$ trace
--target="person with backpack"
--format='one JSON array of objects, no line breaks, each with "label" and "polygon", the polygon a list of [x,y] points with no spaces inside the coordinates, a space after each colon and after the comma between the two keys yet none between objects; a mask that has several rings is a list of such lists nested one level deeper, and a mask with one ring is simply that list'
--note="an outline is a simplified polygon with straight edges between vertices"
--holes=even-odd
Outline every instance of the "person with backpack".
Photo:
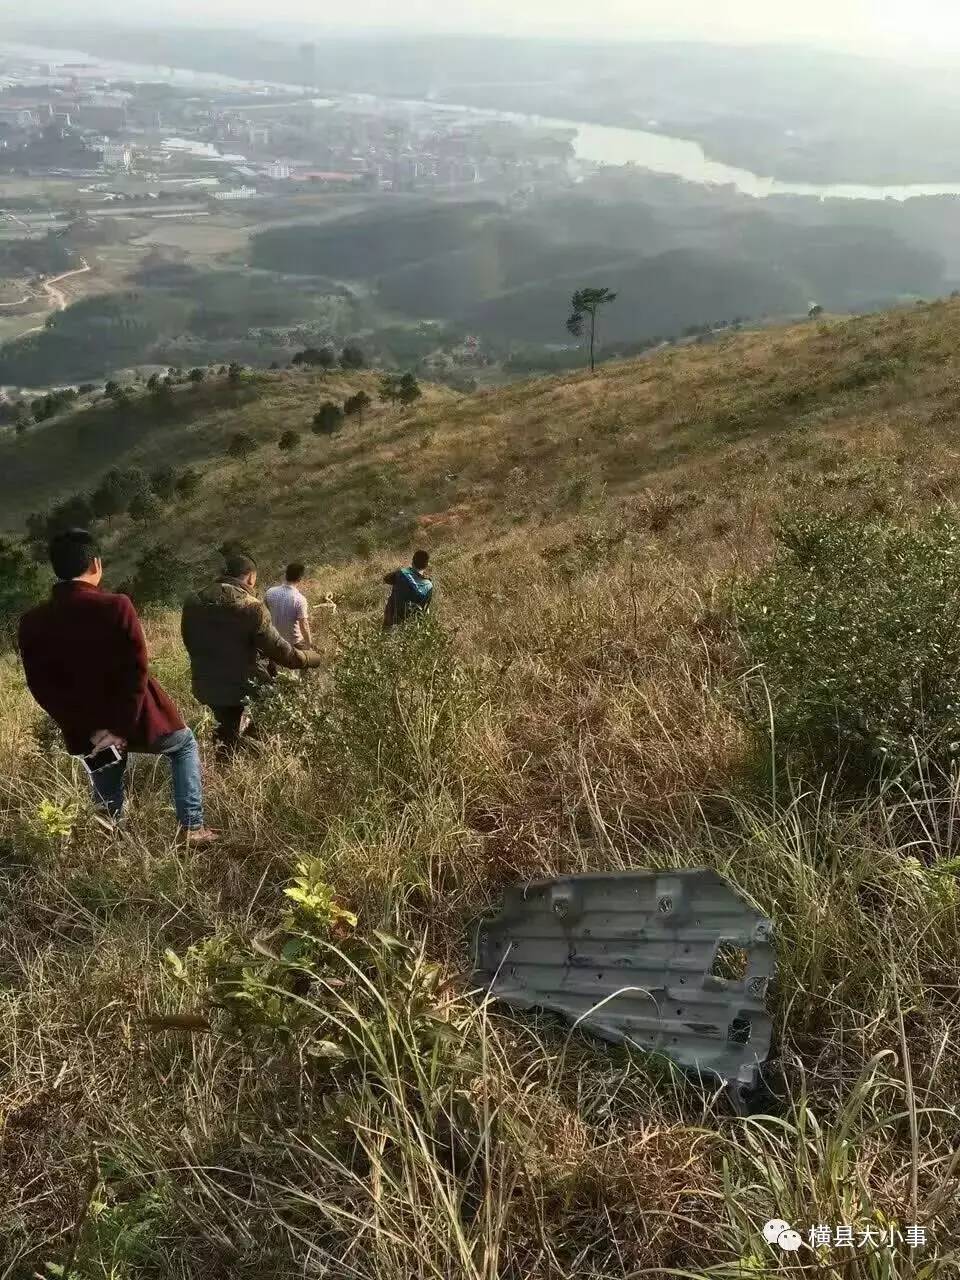
[{"label": "person with backpack", "polygon": [[73,528],[56,534],[49,543],[50,560],[57,579],[50,600],[25,613],[19,624],[18,644],[27,684],[35,700],[59,726],[69,753],[82,759],[90,777],[95,804],[103,822],[114,828],[123,815],[128,754],[136,752],[165,757],[170,765],[174,808],[190,845],[210,845],[219,837],[205,825],[201,768],[197,741],[170,697],[149,674],[149,657],[141,623],[129,597],[102,590],[103,567],[97,542],[88,530]]},{"label": "person with backpack", "polygon": [[430,557],[428,551],[420,549],[415,552],[410,567],[395,570],[385,576],[384,583],[392,588],[386,605],[383,628],[388,629],[401,624],[411,617],[424,614],[430,608],[434,587],[433,582],[427,575]]},{"label": "person with backpack", "polygon": [[223,573],[209,586],[189,596],[184,603],[180,631],[191,662],[192,686],[196,699],[211,709],[216,721],[215,737],[220,754],[233,752],[243,736],[249,736],[248,707],[259,690],[272,679],[269,664],[300,671],[320,666],[321,656],[309,649],[296,647],[277,632],[266,605],[254,593],[257,580],[257,564],[245,554],[233,553],[227,555]]}]

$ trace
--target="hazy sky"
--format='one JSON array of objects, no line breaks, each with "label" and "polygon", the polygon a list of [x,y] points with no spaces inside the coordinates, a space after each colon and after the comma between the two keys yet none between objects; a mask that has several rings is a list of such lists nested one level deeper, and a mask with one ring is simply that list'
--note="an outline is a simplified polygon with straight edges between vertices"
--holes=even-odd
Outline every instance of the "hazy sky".
[{"label": "hazy sky", "polygon": [[[764,41],[799,40],[812,43],[894,52],[907,45],[931,50],[960,49],[960,0],[586,0],[477,0],[459,5],[449,0],[353,0],[343,5],[325,4],[320,0],[159,0],[147,9],[154,23],[182,21],[240,25],[303,22],[305,26],[366,27],[482,31],[521,34],[591,34],[602,37],[680,37]],[[29,17],[68,16],[77,20],[106,16],[130,21],[138,11],[125,0],[36,0],[29,8]],[[23,9],[0,1],[0,9],[25,14]],[[148,20],[142,9],[138,20]]]}]

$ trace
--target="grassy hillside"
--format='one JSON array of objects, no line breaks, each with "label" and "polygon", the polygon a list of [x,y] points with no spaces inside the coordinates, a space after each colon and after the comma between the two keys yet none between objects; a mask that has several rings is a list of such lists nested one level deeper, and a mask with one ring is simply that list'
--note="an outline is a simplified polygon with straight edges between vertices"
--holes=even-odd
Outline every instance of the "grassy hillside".
[{"label": "grassy hillside", "polygon": [[262,365],[291,354],[283,340],[299,328],[331,334],[351,331],[359,313],[347,291],[332,282],[313,279],[294,281],[265,272],[221,270],[201,272],[188,267],[173,271],[160,267],[134,272],[135,289],[87,298],[50,315],[39,330],[0,347],[0,383],[37,387],[109,377],[125,367],[146,363],[204,364],[219,359],[243,358],[244,345]]},{"label": "grassy hillside", "polygon": [[[213,761],[207,715],[193,703],[174,615],[156,613],[148,624],[157,674],[181,701],[204,746],[210,818],[225,834],[216,851],[193,856],[174,840],[164,778],[149,759],[137,762],[129,826],[112,841],[89,818],[79,777],[33,709],[12,658],[0,670],[0,1208],[7,1274],[127,1278],[347,1276],[365,1280],[620,1280],[621,1276],[756,1277],[801,1273],[841,1280],[945,1280],[956,1273],[960,943],[955,774],[936,775],[913,718],[883,727],[920,762],[878,786],[823,758],[796,734],[797,705],[835,737],[845,714],[904,701],[898,661],[925,672],[919,711],[933,714],[936,671],[957,669],[948,600],[960,536],[955,514],[960,304],[758,334],[466,398],[434,390],[413,410],[384,409],[284,458],[270,438],[327,393],[369,380],[285,374],[185,419],[119,435],[97,465],[191,455],[205,467],[202,488],[148,529],[119,519],[104,534],[116,574],[159,539],[199,564],[226,535],[253,543],[269,577],[293,551],[312,559],[311,593],[335,592],[341,611],[321,636],[328,663],[313,681],[284,680],[260,713],[269,739],[228,766]],[[664,1065],[533,1016],[513,1016],[470,995],[471,927],[509,883],[547,873],[678,866],[715,866],[777,923],[776,1057],[759,1115],[744,1120]],[[30,484],[30,507],[87,483],[79,415],[2,443],[0,497],[5,512]],[[382,639],[380,576],[416,542],[432,547],[439,595],[431,625]],[[868,1245],[781,1254],[759,1232],[775,1216],[798,1227],[851,1225]],[[265,441],[248,461],[224,460],[222,441],[240,429]],[[909,1225],[927,1229],[926,1245],[907,1243]],[[952,683],[937,705],[950,723]],[[42,493],[42,459],[58,471]]]},{"label": "grassy hillside", "polygon": [[[951,497],[957,397],[952,357],[960,334],[960,310],[952,301],[873,317],[738,335],[632,362],[465,396],[429,386],[419,407],[399,412],[378,402],[376,374],[260,373],[236,390],[219,381],[177,389],[172,408],[158,409],[146,395],[118,411],[98,405],[0,440],[0,509],[5,530],[18,533],[27,514],[95,484],[110,466],[192,463],[205,475],[201,489],[161,531],[180,550],[202,547],[231,532],[249,538],[278,561],[288,544],[316,546],[331,562],[355,555],[358,529],[377,540],[391,529],[404,546],[418,526],[430,528],[432,542],[456,555],[461,547],[532,527],[540,540],[580,515],[608,516],[660,504],[668,509],[660,530],[670,544],[695,542],[719,520],[725,546],[744,536],[731,511],[753,506],[764,515],[809,483],[830,501],[899,502],[932,492]],[[320,401],[341,400],[363,386],[377,401],[362,428],[354,421],[333,437],[313,437],[309,423]],[[120,522],[106,534],[120,552],[142,546],[152,533]],[[225,458],[227,442],[236,432],[250,433],[262,448],[244,463]],[[300,449],[288,457],[276,450],[276,439],[288,427],[303,432]]]},{"label": "grassy hillside", "polygon": [[[0,480],[1,528],[18,533],[27,515],[74,494],[94,488],[109,467],[139,466],[147,470],[165,464],[197,466],[207,479],[193,511],[201,523],[230,511],[234,504],[224,490],[239,481],[260,489],[263,502],[280,506],[279,496],[305,467],[308,474],[322,469],[330,449],[358,452],[357,427],[333,444],[311,437],[311,423],[319,405],[330,400],[340,403],[361,388],[377,398],[378,375],[304,372],[246,374],[241,385],[232,386],[224,376],[210,377],[199,386],[177,387],[169,400],[159,401],[141,387],[128,402],[115,405],[101,399],[77,412],[34,427],[18,438],[11,428],[0,440]],[[250,462],[236,468],[225,456],[232,435],[247,432],[265,449]],[[285,429],[305,433],[302,449],[289,459],[277,450],[277,441]],[[443,389],[428,389],[425,403],[450,403],[454,397]],[[384,410],[375,406],[372,417]]]}]

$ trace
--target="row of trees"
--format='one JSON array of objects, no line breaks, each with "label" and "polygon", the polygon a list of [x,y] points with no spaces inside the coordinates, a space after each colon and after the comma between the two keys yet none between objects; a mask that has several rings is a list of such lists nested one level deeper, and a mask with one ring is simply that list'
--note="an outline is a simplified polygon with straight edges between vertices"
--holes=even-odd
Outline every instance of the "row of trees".
[{"label": "row of trees", "polygon": [[[362,428],[365,415],[374,402],[372,398],[365,390],[361,389],[340,403],[332,400],[322,402],[312,419],[311,428],[316,435],[331,435],[337,432],[348,418],[356,418]],[[383,402],[410,406],[421,397],[422,391],[413,373],[399,374],[384,374],[380,380],[379,396]],[[257,441],[249,432],[237,432],[230,437],[227,444],[227,456],[242,461],[249,457],[259,446]],[[301,433],[288,428],[277,439],[278,448],[284,452],[292,452],[300,445]]]},{"label": "row of trees", "polygon": [[[32,425],[41,423],[56,416],[73,405],[81,396],[97,394],[98,388],[94,383],[85,383],[76,388],[61,388],[28,402],[24,400],[0,401],[0,425],[12,424],[19,435]],[[225,378],[231,387],[239,387],[246,379],[248,371],[242,364],[234,362],[211,369],[196,367],[186,372],[178,367],[171,367],[167,373],[154,373],[147,379],[146,390],[157,405],[171,404],[175,386],[191,384],[196,387],[218,376]],[[114,379],[109,379],[100,390],[103,398],[119,409],[132,405],[140,389],[137,384],[122,384]]]},{"label": "row of trees", "polygon": [[99,521],[109,522],[125,513],[138,522],[146,522],[161,515],[165,505],[177,499],[187,499],[195,493],[201,482],[201,474],[191,467],[177,471],[171,466],[162,466],[147,474],[140,468],[114,468],[107,472],[100,484],[91,492],[77,494],[61,502],[49,511],[30,515],[27,520],[27,537],[33,544],[43,544],[58,530],[73,527],[91,527]]},{"label": "row of trees", "polygon": [[315,434],[331,434],[340,428],[345,418],[356,417],[362,428],[364,415],[373,403],[368,393],[362,389],[342,402],[342,406],[330,400],[321,404],[312,421],[312,428]]},{"label": "row of trees", "polygon": [[401,375],[393,374],[385,374],[380,378],[379,389],[380,398],[383,402],[409,406],[416,402],[423,394],[416,377],[411,371]]},{"label": "row of trees", "polygon": [[[356,417],[362,428],[364,415],[373,402],[369,394],[361,389],[343,402],[342,406],[332,401],[323,402],[314,416],[312,426],[315,434],[331,434],[340,428],[345,418]],[[414,374],[409,372],[402,375],[385,374],[380,378],[379,395],[383,402],[409,406],[416,402],[423,394]]]},{"label": "row of trees", "polygon": [[366,367],[366,356],[360,345],[347,343],[338,356],[334,348],[327,346],[320,348],[309,347],[295,354],[291,362],[291,367],[308,367],[329,370],[338,366],[345,370],[358,370]]},{"label": "row of trees", "polygon": [[35,397],[29,402],[22,399],[11,401],[6,400],[0,401],[0,425],[13,424],[19,434],[33,423],[40,423],[54,417],[77,400],[79,396],[95,390],[94,384],[84,384],[77,389],[71,388],[57,388],[43,396]]},{"label": "row of trees", "polygon": [[[246,367],[236,361],[229,364],[211,369],[196,367],[184,372],[180,367],[171,367],[166,375],[155,373],[150,376],[146,383],[147,391],[154,397],[161,400],[170,397],[175,386],[189,384],[198,387],[206,381],[217,376],[225,377],[230,386],[242,385],[247,373]],[[136,387],[121,384],[115,380],[110,380],[105,384],[104,391],[105,396],[117,404],[128,404]]]},{"label": "row of trees", "polygon": [[[361,390],[347,398],[341,405],[333,401],[327,401],[320,405],[312,420],[312,431],[318,435],[333,435],[348,417],[356,417],[362,427],[364,414],[372,404],[372,399],[365,391]],[[227,456],[243,461],[259,447],[256,439],[247,432],[238,432],[230,437],[227,447]],[[282,452],[291,452],[299,446],[301,439],[300,433],[292,429],[286,429],[276,442]]]},{"label": "row of trees", "polygon": [[[218,374],[234,387],[242,385],[248,372],[243,365],[234,362],[209,370],[198,366],[185,372],[179,367],[170,367],[166,374],[155,372],[146,381],[146,390],[157,405],[172,404],[173,388],[189,383],[197,387]],[[25,401],[0,403],[0,424],[11,421],[19,431],[54,416],[81,395],[97,392],[95,384],[84,384],[76,390],[72,388],[57,390],[35,400],[28,406]],[[366,367],[366,358],[360,346],[347,344],[338,357],[332,348],[308,348],[293,357],[292,365],[300,367],[340,368],[354,370]],[[362,426],[363,415],[372,402],[368,394],[362,390],[345,400],[342,407],[329,403],[322,405],[314,419],[314,429],[324,434],[336,430],[344,416],[358,416]],[[422,393],[414,373],[384,374],[380,380],[379,394],[381,401],[408,406],[416,402]],[[135,384],[123,384],[111,378],[103,387],[103,397],[119,408],[129,407],[137,391]]]},{"label": "row of trees", "polygon": [[[10,650],[15,641],[17,623],[21,615],[43,597],[47,589],[47,574],[29,550],[29,546],[0,536],[0,653]],[[172,605],[182,598],[192,579],[194,567],[182,559],[171,546],[161,543],[147,548],[138,560],[132,577],[117,588],[132,597],[140,608]]]}]

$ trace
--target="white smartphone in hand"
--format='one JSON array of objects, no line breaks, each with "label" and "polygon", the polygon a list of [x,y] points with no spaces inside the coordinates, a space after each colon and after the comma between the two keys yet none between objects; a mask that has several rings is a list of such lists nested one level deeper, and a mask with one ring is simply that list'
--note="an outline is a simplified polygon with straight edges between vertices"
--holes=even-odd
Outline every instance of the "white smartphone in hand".
[{"label": "white smartphone in hand", "polygon": [[124,757],[120,750],[115,745],[111,745],[81,757],[84,766],[89,775],[92,776],[120,763]]}]

